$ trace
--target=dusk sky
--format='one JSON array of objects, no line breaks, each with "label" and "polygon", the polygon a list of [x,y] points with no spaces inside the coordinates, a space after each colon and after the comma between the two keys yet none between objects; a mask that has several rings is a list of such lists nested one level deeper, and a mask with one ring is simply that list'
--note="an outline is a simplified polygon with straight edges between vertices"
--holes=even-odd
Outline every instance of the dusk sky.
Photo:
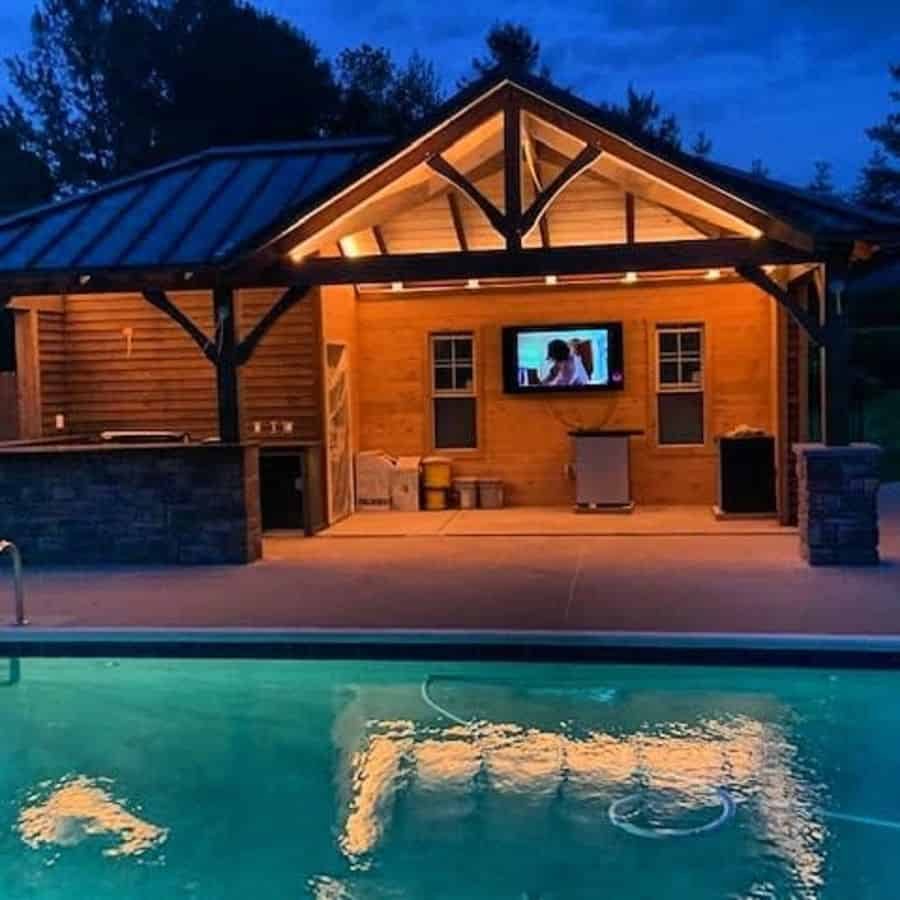
[{"label": "dusk sky", "polygon": [[[689,140],[701,127],[714,139],[713,157],[746,168],[758,157],[779,177],[799,183],[808,182],[815,158],[831,160],[839,187],[849,188],[872,148],[863,129],[883,119],[890,106],[888,64],[900,62],[900,4],[874,0],[758,0],[749,3],[730,0],[613,0],[600,4],[588,0],[542,5],[514,0],[501,4],[480,0],[423,3],[418,0],[337,0],[319,4],[308,0],[269,0],[261,5],[294,22],[317,42],[327,55],[363,42],[388,46],[399,60],[416,48],[436,63],[448,92],[481,49],[486,31],[495,19],[518,21],[529,26],[540,40],[554,80],[589,100],[621,100],[630,81],[641,90],[653,89],[666,110],[675,111]],[[32,0],[3,0],[0,15],[0,56],[26,50]],[[0,77],[0,94],[8,89],[5,72]]]}]

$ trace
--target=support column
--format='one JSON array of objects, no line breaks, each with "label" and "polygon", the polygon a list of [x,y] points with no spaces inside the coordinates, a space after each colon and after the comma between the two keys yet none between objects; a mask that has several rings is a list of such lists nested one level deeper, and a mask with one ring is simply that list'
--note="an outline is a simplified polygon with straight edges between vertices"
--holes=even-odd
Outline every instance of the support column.
[{"label": "support column", "polygon": [[820,351],[822,368],[821,391],[822,436],[826,446],[846,446],[850,441],[850,367],[851,337],[847,312],[843,295],[846,284],[846,265],[840,261],[829,263],[826,268],[825,295],[822,305],[824,325],[828,339]]},{"label": "support column", "polygon": [[229,287],[216,287],[213,292],[215,331],[215,342],[217,347],[216,370],[219,428],[219,436],[222,443],[239,443],[241,438],[239,415],[239,403],[234,290]]}]

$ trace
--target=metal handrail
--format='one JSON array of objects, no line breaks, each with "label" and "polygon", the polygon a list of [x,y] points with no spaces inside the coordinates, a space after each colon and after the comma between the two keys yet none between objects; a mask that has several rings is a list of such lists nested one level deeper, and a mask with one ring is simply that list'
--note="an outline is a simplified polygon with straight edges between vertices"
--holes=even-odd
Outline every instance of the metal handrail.
[{"label": "metal handrail", "polygon": [[15,606],[15,626],[20,627],[28,624],[25,617],[24,600],[24,593],[22,577],[22,564],[20,551],[15,544],[7,540],[0,540],[0,554],[9,551],[12,559]]}]

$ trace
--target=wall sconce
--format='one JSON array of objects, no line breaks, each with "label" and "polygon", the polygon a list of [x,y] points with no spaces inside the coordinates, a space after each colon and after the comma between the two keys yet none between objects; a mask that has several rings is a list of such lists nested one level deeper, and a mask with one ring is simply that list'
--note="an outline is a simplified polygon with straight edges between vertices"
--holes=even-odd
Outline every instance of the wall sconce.
[{"label": "wall sconce", "polygon": [[132,354],[134,331],[133,327],[127,326],[122,329],[122,334],[125,339],[126,347],[126,358],[130,358]]}]

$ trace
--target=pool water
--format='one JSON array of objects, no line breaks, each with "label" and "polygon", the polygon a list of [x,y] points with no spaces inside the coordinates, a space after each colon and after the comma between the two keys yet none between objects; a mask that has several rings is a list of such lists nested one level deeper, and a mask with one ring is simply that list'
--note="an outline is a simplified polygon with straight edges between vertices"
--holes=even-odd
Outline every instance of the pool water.
[{"label": "pool water", "polygon": [[900,831],[900,674],[882,672],[655,666],[374,662],[30,659],[0,667],[0,896],[4,900],[179,898],[235,900],[430,898],[626,898],[690,900],[762,900],[766,898],[895,898]]}]

